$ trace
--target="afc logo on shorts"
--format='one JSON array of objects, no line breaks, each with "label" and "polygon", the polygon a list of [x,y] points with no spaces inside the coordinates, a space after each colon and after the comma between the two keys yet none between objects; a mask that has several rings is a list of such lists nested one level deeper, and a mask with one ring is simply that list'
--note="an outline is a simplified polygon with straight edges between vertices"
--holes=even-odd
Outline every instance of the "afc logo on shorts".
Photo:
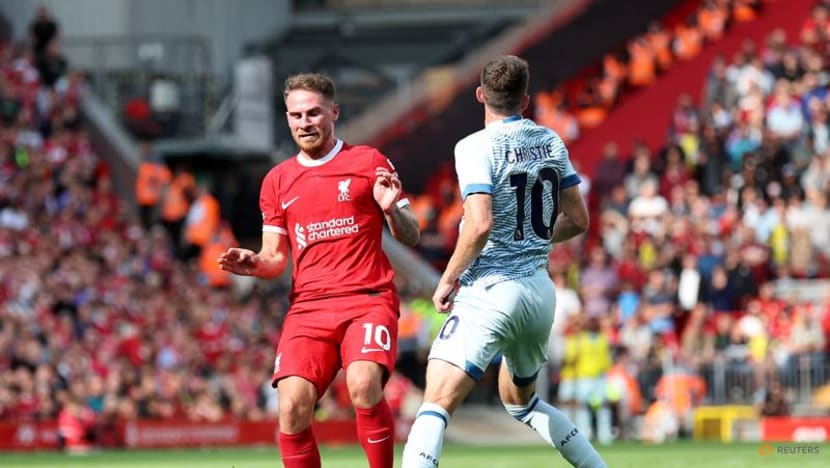
[{"label": "afc logo on shorts", "polygon": [[339,194],[337,198],[339,202],[350,201],[350,192],[349,194],[350,188],[351,178],[349,178],[338,182],[338,186]]}]

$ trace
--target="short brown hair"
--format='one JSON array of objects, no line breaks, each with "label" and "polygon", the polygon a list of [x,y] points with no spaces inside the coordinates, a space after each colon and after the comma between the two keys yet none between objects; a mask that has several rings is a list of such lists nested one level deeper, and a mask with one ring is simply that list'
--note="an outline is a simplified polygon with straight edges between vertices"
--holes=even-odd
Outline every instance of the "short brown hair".
[{"label": "short brown hair", "polygon": [[292,91],[299,89],[317,92],[323,95],[327,100],[335,100],[336,91],[334,83],[329,77],[319,73],[302,73],[288,77],[285,82],[284,93],[284,100],[288,95]]},{"label": "short brown hair", "polygon": [[488,62],[482,70],[480,80],[486,105],[494,111],[505,114],[520,112],[522,105],[522,99],[527,92],[529,80],[529,67],[527,61],[513,55],[502,55]]}]

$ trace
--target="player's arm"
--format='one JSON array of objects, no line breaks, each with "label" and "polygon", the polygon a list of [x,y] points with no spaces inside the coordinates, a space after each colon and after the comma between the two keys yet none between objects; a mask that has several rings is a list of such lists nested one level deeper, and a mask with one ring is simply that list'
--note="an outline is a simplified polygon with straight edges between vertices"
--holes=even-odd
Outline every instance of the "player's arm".
[{"label": "player's arm", "polygon": [[420,233],[418,220],[408,201],[407,203],[395,203],[390,210],[384,214],[391,233],[396,239],[408,247],[412,247],[416,246],[420,238]]},{"label": "player's arm", "polygon": [[[402,185],[397,173],[392,171],[391,163],[388,167],[380,166],[376,167],[375,172],[376,179],[373,191],[375,200],[383,212],[391,233],[397,240],[409,247],[413,247],[419,242],[420,234],[418,219],[406,199],[401,199]],[[383,162],[388,161],[384,158]]]},{"label": "player's arm", "polygon": [[265,176],[262,184],[260,196],[260,207],[263,219],[261,251],[257,252],[248,249],[236,248],[229,249],[219,257],[218,262],[221,269],[240,275],[251,276],[266,279],[279,277],[287,267],[289,251],[288,232],[286,227],[284,210],[277,201],[280,192],[277,188],[277,173],[273,170]]},{"label": "player's arm", "polygon": [[440,280],[433,299],[439,311],[448,311],[451,306],[450,296],[454,290],[461,275],[476,260],[488,241],[493,222],[492,209],[492,195],[484,193],[475,193],[467,196],[464,202],[464,217],[456,247]]},{"label": "player's arm", "polygon": [[492,205],[493,189],[492,167],[489,148],[480,144],[477,140],[467,138],[459,142],[455,148],[455,165],[463,200],[463,218],[458,239],[453,253],[441,278],[433,296],[433,303],[439,312],[448,312],[452,306],[452,298],[461,275],[476,259],[488,241],[493,221]]},{"label": "player's arm", "polygon": [[253,276],[264,279],[276,278],[285,271],[288,261],[288,239],[284,234],[273,232],[263,232],[261,249],[257,254],[250,249],[232,248],[221,254],[218,260],[221,269],[240,275]]},{"label": "player's arm", "polygon": [[254,270],[254,276],[261,278],[274,278],[280,276],[285,270],[288,263],[288,258],[289,254],[288,249],[289,245],[287,236],[281,233],[263,232],[261,249],[256,256],[258,260]]},{"label": "player's arm", "polygon": [[587,231],[589,224],[589,215],[585,203],[577,185],[573,185],[559,191],[560,214],[555,223],[552,234],[552,242],[554,243],[566,241]]}]

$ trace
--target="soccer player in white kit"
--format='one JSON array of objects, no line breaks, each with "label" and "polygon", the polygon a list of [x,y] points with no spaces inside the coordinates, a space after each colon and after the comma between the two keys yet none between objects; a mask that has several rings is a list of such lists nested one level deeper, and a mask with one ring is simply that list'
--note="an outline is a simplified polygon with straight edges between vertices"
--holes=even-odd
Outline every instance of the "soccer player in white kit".
[{"label": "soccer player in white kit", "polygon": [[495,355],[503,353],[499,377],[499,393],[507,412],[533,429],[576,467],[595,468],[607,466],[589,441],[564,414],[535,395],[535,377],[546,360],[547,341],[553,320],[555,291],[547,269],[552,243],[565,241],[588,230],[588,213],[578,187],[580,180],[570,162],[565,146],[555,132],[520,116],[528,104],[529,69],[526,60],[508,55],[495,58],[482,69],[480,86],[476,90],[476,99],[484,105],[485,128],[462,139],[455,147],[456,169],[464,201],[464,215],[457,245],[432,299],[440,312],[450,313],[432,347],[427,368],[424,401],[413,424],[403,454],[403,468],[437,468],[444,435],[450,416],[471,390]]}]

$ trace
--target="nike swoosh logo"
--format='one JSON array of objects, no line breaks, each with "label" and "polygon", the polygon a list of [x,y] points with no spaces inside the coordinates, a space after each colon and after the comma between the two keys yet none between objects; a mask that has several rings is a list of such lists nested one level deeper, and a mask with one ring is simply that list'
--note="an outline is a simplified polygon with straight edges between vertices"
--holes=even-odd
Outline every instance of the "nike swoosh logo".
[{"label": "nike swoosh logo", "polygon": [[287,202],[282,202],[281,205],[283,210],[287,209],[290,205],[294,203],[299,197],[298,195]]},{"label": "nike swoosh logo", "polygon": [[381,352],[385,350],[383,350],[378,348],[368,348],[364,347],[361,349],[361,353],[377,352]]},{"label": "nike swoosh logo", "polygon": [[367,442],[371,444],[377,444],[385,441],[389,439],[392,436],[387,436],[381,439],[375,440],[371,438],[367,438]]}]

